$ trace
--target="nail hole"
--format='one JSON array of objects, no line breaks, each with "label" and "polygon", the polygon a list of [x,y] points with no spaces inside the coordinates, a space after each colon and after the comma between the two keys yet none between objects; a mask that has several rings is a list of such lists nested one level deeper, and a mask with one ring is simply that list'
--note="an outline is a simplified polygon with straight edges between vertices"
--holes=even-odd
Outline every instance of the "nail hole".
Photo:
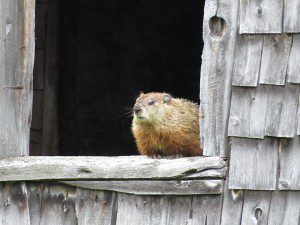
[{"label": "nail hole", "polygon": [[220,37],[224,35],[226,28],[226,23],[224,19],[220,17],[216,16],[214,16],[210,18],[209,25],[211,35],[214,36]]}]

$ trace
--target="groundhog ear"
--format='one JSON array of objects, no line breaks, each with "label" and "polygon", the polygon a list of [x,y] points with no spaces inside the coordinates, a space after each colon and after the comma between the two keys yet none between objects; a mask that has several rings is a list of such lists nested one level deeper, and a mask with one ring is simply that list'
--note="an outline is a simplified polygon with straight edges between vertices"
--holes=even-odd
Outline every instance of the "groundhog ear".
[{"label": "groundhog ear", "polygon": [[165,103],[169,103],[171,100],[171,96],[168,94],[163,94],[163,102]]}]

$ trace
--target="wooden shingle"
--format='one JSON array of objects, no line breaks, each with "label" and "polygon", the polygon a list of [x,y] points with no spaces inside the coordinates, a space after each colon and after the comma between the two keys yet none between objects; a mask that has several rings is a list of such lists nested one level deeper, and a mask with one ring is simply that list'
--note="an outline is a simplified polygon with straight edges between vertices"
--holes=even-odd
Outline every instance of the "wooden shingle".
[{"label": "wooden shingle", "polygon": [[300,1],[298,0],[285,0],[284,3],[284,32],[294,33],[299,32],[300,32]]},{"label": "wooden shingle", "polygon": [[[289,60],[288,64],[287,77],[288,82],[292,83],[296,83],[300,84],[300,34],[294,34],[293,37],[293,42],[291,48]],[[299,23],[300,25],[300,22]]]},{"label": "wooden shingle", "polygon": [[263,44],[263,35],[239,35],[236,44],[235,62],[234,65],[233,80],[232,84],[235,86],[248,86],[252,87],[257,86],[261,59],[261,55]]},{"label": "wooden shingle", "polygon": [[281,33],[282,29],[283,2],[284,1],[278,0],[251,0],[253,1],[245,0],[240,0],[240,33],[253,33],[251,34],[260,33]]},{"label": "wooden shingle", "polygon": [[284,85],[285,83],[286,74],[288,62],[292,40],[292,36],[284,35],[265,35],[264,38],[264,42],[261,63],[261,69],[259,83],[264,84]]},{"label": "wooden shingle", "polygon": [[231,107],[229,121],[229,128],[228,130],[229,136],[247,137],[256,138],[264,138],[264,133],[265,117],[267,109],[267,102],[268,90],[267,86],[261,85],[256,88],[233,87],[232,94]]},{"label": "wooden shingle", "polygon": [[232,142],[230,162],[229,175],[229,188],[232,189],[264,190],[276,190],[276,183],[278,160],[278,144],[276,138],[266,138],[262,140],[257,139],[237,138],[232,138]]},{"label": "wooden shingle", "polygon": [[299,150],[300,142],[300,137],[296,136],[295,138],[291,140],[287,139],[280,142],[280,170],[279,181],[278,185],[280,190],[300,190],[300,148]]},{"label": "wooden shingle", "polygon": [[296,134],[297,122],[297,114],[299,98],[299,86],[297,85],[285,84],[287,85],[283,87],[279,86],[274,86],[272,85],[268,86],[268,99],[265,129],[265,136],[286,137],[292,138]]}]

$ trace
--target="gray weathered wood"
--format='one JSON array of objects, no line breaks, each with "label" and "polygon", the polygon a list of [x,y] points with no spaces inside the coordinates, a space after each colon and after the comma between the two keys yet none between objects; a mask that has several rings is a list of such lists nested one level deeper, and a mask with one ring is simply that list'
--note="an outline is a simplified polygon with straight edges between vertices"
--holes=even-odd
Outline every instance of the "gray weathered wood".
[{"label": "gray weathered wood", "polygon": [[44,96],[43,126],[42,154],[43,155],[59,155],[58,152],[59,139],[58,138],[58,120],[57,113],[58,115],[57,104],[57,65],[57,56],[58,52],[57,48],[58,30],[58,4],[59,6],[58,0],[53,0],[48,2],[48,8],[47,31],[46,49],[45,64],[45,73]]},{"label": "gray weathered wood", "polygon": [[28,202],[28,195],[25,183],[20,183],[16,184],[8,184],[2,185],[1,183],[0,192],[0,224],[3,225],[30,225],[30,220]]},{"label": "gray weathered wood", "polygon": [[0,46],[0,106],[0,137],[0,156],[4,157],[28,155],[29,149],[29,133],[31,118],[32,96],[32,76],[34,57],[34,11],[35,2],[28,0],[21,1],[13,0],[4,0],[0,2],[0,13],[1,17],[0,24],[0,35],[1,39]]},{"label": "gray weathered wood", "polygon": [[236,44],[235,61],[234,66],[233,79],[232,84],[236,86],[247,86],[252,87],[257,86],[259,74],[261,60],[261,56],[263,45],[263,35],[239,35]]},{"label": "gray weathered wood", "polygon": [[191,205],[192,197],[190,196],[173,196],[175,197],[171,197],[170,199],[167,224],[169,225],[186,224],[190,224],[192,220],[191,215]]},{"label": "gray weathered wood", "polygon": [[278,144],[277,139],[270,138],[266,138],[262,140],[255,139],[237,138],[232,138],[232,144],[230,165],[229,172],[229,188],[232,189],[264,190],[276,190],[278,155]]},{"label": "gray weathered wood", "polygon": [[300,192],[298,191],[273,191],[275,192],[271,192],[271,197],[270,208],[269,213],[268,224],[277,225],[298,225],[300,220]]},{"label": "gray weathered wood", "polygon": [[203,196],[193,196],[191,206],[191,213],[190,213],[191,225],[213,225],[218,224],[220,223],[221,207],[221,203],[222,199],[221,195],[210,197],[212,196],[205,195],[201,195]]},{"label": "gray weathered wood", "polygon": [[279,153],[280,161],[280,171],[278,187],[281,190],[300,190],[300,151],[299,147],[300,143],[300,137],[298,136],[297,136],[290,140],[290,139],[281,140],[280,145]]},{"label": "gray weathered wood", "polygon": [[167,225],[168,223],[168,214],[169,204],[171,196],[152,196],[151,200],[151,211],[150,224],[153,225]]},{"label": "gray weathered wood", "polygon": [[222,206],[222,211],[221,220],[220,224],[223,225],[229,225],[227,224],[234,225],[240,225],[240,224],[242,213],[243,208],[244,192],[243,190],[229,190],[228,187],[228,180],[226,180],[224,188]]},{"label": "gray weathered wood", "polygon": [[258,33],[281,33],[282,29],[283,4],[283,1],[279,0],[240,0],[240,26],[239,33],[251,33],[253,34]]},{"label": "gray weathered wood", "polygon": [[232,93],[231,108],[229,120],[229,125],[228,132],[229,136],[247,137],[256,138],[264,138],[265,117],[267,108],[267,98],[268,90],[267,86],[260,85],[256,88],[249,88],[233,87]]},{"label": "gray weathered wood", "polygon": [[[218,1],[210,0],[205,3],[203,35],[204,41],[203,59],[201,71],[200,104],[200,111],[203,116],[200,120],[201,126],[201,137],[203,141],[203,154],[207,156],[227,156],[228,146],[227,127],[227,123],[229,111],[231,94],[231,79],[233,68],[234,54],[237,31],[238,5],[238,1],[232,0],[222,0]],[[226,25],[225,26],[221,19],[225,20]]]},{"label": "gray weathered wood", "polygon": [[43,195],[44,195],[45,183],[26,183],[27,190],[28,194],[28,202],[30,217],[30,225],[40,225],[40,213],[42,209]]},{"label": "gray weathered wood", "polygon": [[218,194],[222,193],[223,185],[224,180],[170,180],[166,181],[146,180],[127,180],[125,181],[72,181],[62,182],[66,184],[84,188],[100,190],[109,190],[118,192],[134,194],[141,195],[177,195],[212,194]]},{"label": "gray weathered wood", "polygon": [[[287,75],[288,79],[287,78],[288,82],[293,83],[300,83],[300,42],[300,34],[294,34],[293,37],[293,41],[291,49],[290,54],[288,65]],[[300,25],[300,22],[299,23]]]},{"label": "gray weathered wood", "polygon": [[261,69],[259,83],[264,84],[284,85],[285,83],[287,68],[289,57],[292,40],[292,35],[266,35],[264,38],[264,42],[261,63]]},{"label": "gray weathered wood", "polygon": [[267,111],[265,125],[265,135],[267,136],[284,137],[288,137],[292,138],[296,134],[297,126],[297,113],[299,101],[299,86],[297,85],[286,84],[284,87],[278,86],[268,86],[268,96]]},{"label": "gray weathered wood", "polygon": [[150,224],[151,210],[151,196],[141,196],[122,194],[118,194],[118,205],[117,216],[116,225],[139,225]]},{"label": "gray weathered wood", "polygon": [[271,193],[268,191],[245,191],[244,201],[243,208],[242,216],[241,220],[241,224],[246,225],[268,224],[268,218],[270,202]]},{"label": "gray weathered wood", "polygon": [[[297,135],[300,135],[300,103],[298,107],[297,119],[298,123],[297,124]],[[300,94],[299,97],[300,99]]]},{"label": "gray weathered wood", "polygon": [[[143,156],[131,156],[109,157],[33,157],[20,157],[4,159],[0,159],[0,181],[6,181],[29,180],[55,180],[59,179],[66,180],[97,179],[159,179],[182,178],[186,177],[192,174],[197,174],[197,177],[203,177],[200,171],[204,171],[205,177],[208,175],[207,170],[211,170],[223,168],[226,169],[224,159],[216,157],[194,157],[174,159],[154,159]],[[216,178],[215,173],[212,173],[214,178]]]},{"label": "gray weathered wood", "polygon": [[300,4],[299,0],[285,0],[284,3],[284,32],[291,33],[295,33],[300,32]]},{"label": "gray weathered wood", "polygon": [[117,193],[98,191],[86,190],[78,188],[76,190],[76,216],[78,220],[78,225],[108,225],[115,224],[117,209]]},{"label": "gray weathered wood", "polygon": [[53,184],[55,185],[47,185],[45,186],[40,214],[40,225],[77,225],[77,220],[75,212],[75,188],[70,188],[65,186],[59,185]]}]

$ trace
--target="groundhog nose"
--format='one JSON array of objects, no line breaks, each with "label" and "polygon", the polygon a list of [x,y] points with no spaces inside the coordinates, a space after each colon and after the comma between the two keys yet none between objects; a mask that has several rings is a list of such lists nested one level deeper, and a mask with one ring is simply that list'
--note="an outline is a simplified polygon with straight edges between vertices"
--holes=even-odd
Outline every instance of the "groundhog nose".
[{"label": "groundhog nose", "polygon": [[141,110],[140,106],[134,106],[133,110],[135,114],[139,114],[137,113],[141,112]]}]

